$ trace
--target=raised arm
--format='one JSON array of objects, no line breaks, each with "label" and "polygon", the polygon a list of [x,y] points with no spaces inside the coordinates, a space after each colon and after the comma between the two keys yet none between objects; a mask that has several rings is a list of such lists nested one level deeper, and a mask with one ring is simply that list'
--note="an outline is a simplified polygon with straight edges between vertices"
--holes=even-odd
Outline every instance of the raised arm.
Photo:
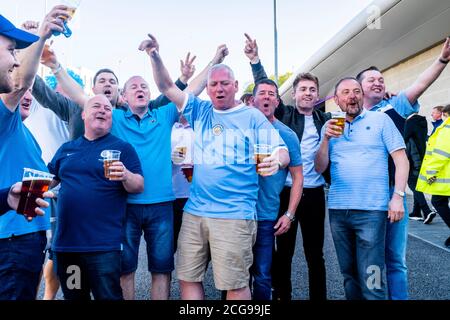
[{"label": "raised arm", "polygon": [[[13,75],[14,87],[13,91],[10,93],[1,95],[1,99],[10,111],[14,112],[19,104],[20,100],[25,93],[32,85],[38,69],[40,57],[46,40],[50,38],[53,31],[63,31],[63,21],[58,17],[68,17],[67,8],[66,6],[55,6],[45,17],[37,33],[40,38],[38,41],[27,48],[22,50],[17,54],[20,62],[20,67],[14,69]],[[37,27],[38,24],[30,22],[28,26],[31,28]]]},{"label": "raised arm", "polygon": [[448,37],[445,42],[442,48],[440,56],[434,61],[432,65],[425,70],[416,80],[411,86],[404,91],[406,96],[411,104],[412,105],[416,103],[418,99],[433,83],[440,75],[450,60],[450,37]]},{"label": "raised arm", "polygon": [[60,64],[54,51],[49,47],[44,48],[45,53],[41,59],[41,63],[51,69],[52,72],[55,76],[58,82],[58,83],[70,99],[74,101],[78,105],[83,107],[89,98],[89,97],[83,90],[80,86],[67,72],[65,68]]},{"label": "raised arm", "polygon": [[[196,57],[197,56],[190,57],[190,53],[188,53],[184,61],[180,59],[180,67],[181,75],[174,84],[181,90],[187,89],[186,88],[189,80],[193,75],[195,71],[195,67],[193,63]],[[171,102],[167,97],[161,94],[154,100],[150,101],[149,109],[158,108],[162,106],[166,105]]]},{"label": "raised arm", "polygon": [[82,109],[81,107],[71,100],[56,92],[50,88],[40,76],[36,76],[35,81],[33,85],[32,93],[35,98],[42,106],[51,110],[63,121],[69,121],[72,114],[76,113],[76,109]]},{"label": "raised arm", "polygon": [[185,102],[187,94],[179,89],[172,81],[168,72],[159,54],[159,45],[155,37],[148,33],[149,39],[144,41],[139,45],[139,50],[146,51],[150,58],[152,66],[154,79],[157,86],[161,93],[171,100],[177,107],[180,112],[181,112]]},{"label": "raised arm", "polygon": [[214,65],[222,63],[225,58],[229,53],[228,49],[224,43],[217,48],[215,55],[209,64],[194,78],[188,86],[186,90],[192,93],[197,96],[205,89],[207,82],[207,78],[209,69]]},{"label": "raised arm", "polygon": [[256,83],[264,79],[268,79],[267,75],[260,61],[259,55],[258,52],[258,46],[255,39],[253,39],[246,33],[245,32],[246,41],[244,51],[245,55],[247,56],[250,61],[250,65],[251,65],[254,82]]},{"label": "raised arm", "polygon": [[328,168],[329,162],[329,142],[331,138],[340,138],[340,131],[339,133],[340,128],[336,125],[337,121],[336,119],[332,119],[327,121],[324,125],[322,130],[324,130],[324,135],[320,146],[318,151],[316,155],[314,167],[315,167],[315,171],[321,174]]}]

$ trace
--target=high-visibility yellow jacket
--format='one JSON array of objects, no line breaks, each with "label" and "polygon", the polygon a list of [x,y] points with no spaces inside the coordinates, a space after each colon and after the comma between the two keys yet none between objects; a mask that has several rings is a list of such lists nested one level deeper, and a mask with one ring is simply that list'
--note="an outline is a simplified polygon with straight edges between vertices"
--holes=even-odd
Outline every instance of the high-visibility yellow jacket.
[{"label": "high-visibility yellow jacket", "polygon": [[[436,195],[450,196],[450,117],[443,122],[429,138],[424,159],[422,163],[416,190],[429,194]],[[427,180],[435,175],[436,179],[432,184],[428,184]]]}]

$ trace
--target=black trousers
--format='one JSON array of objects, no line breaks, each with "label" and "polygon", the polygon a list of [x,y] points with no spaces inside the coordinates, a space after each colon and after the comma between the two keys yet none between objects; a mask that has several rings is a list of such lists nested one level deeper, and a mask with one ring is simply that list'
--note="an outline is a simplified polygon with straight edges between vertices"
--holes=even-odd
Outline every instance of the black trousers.
[{"label": "black trousers", "polygon": [[176,252],[177,248],[177,242],[179,233],[181,228],[183,213],[183,209],[188,199],[189,198],[178,198],[174,200],[173,205],[173,209],[174,217],[173,221],[174,227],[174,252]]},{"label": "black trousers", "polygon": [[449,200],[449,196],[445,196],[433,195],[431,201],[436,210],[448,227],[450,228],[450,217]]},{"label": "black trousers", "polygon": [[[291,300],[292,287],[291,280],[291,270],[292,258],[294,254],[298,224],[300,224],[303,240],[303,245],[306,261],[308,266],[309,284],[309,296],[310,300],[326,300],[326,275],[325,264],[323,256],[324,234],[325,208],[325,197],[323,187],[316,188],[304,188],[302,198],[296,212],[296,217],[299,223],[293,223],[287,233],[277,237],[276,241],[277,247],[273,255],[272,272],[273,300]],[[291,187],[285,187],[280,194],[280,204],[279,217],[287,211],[288,207]]]},{"label": "black trousers", "polygon": [[423,211],[425,217],[432,211],[428,205],[428,204],[423,193],[419,191],[415,190],[417,185],[418,177],[417,175],[410,174],[408,178],[408,184],[409,188],[413,191],[413,196],[414,202],[412,212],[414,216],[418,216],[418,217],[422,216],[421,211]]}]

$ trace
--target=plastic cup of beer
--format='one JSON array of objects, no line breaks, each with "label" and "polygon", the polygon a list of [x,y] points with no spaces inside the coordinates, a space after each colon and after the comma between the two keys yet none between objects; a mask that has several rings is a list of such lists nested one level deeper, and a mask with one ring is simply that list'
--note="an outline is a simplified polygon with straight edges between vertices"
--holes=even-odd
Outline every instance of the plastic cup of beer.
[{"label": "plastic cup of beer", "polygon": [[45,43],[43,51],[41,55],[41,60],[44,61],[48,61],[51,54],[50,51],[50,45],[49,43]]},{"label": "plastic cup of beer", "polygon": [[111,166],[113,162],[121,160],[120,159],[120,157],[121,151],[115,150],[103,150],[101,153],[101,157],[103,158],[104,172],[105,178],[106,178],[110,180],[114,180],[115,176],[110,174],[115,171],[109,168]]},{"label": "plastic cup of beer", "polygon": [[[63,25],[63,29],[62,33],[65,37],[69,38],[72,34],[71,30],[68,26],[68,21],[72,19],[81,2],[81,0],[60,0],[61,4],[66,6],[68,7],[67,12],[69,16],[66,20],[65,16],[60,18],[64,20]],[[55,32],[52,34],[56,36],[60,34],[59,32]]]},{"label": "plastic cup of beer", "polygon": [[175,150],[178,154],[180,158],[179,160],[174,161],[174,163],[179,164],[183,162],[186,157],[187,151],[187,147],[185,146],[177,146],[175,149]]},{"label": "plastic cup of beer", "polygon": [[35,209],[39,206],[36,202],[37,198],[43,198],[43,194],[48,191],[50,185],[53,179],[54,175],[50,174],[50,173],[32,169],[28,168],[24,168],[24,171],[22,181],[22,185],[18,207],[17,212],[26,216],[27,217],[36,217]]},{"label": "plastic cup of beer", "polygon": [[336,119],[337,121],[336,125],[340,127],[340,134],[343,134],[344,132],[346,116],[346,112],[340,111],[335,111],[331,113],[332,119]]},{"label": "plastic cup of beer", "polygon": [[183,165],[181,169],[187,180],[187,181],[191,183],[192,181],[193,175],[193,171],[194,169],[192,165]]},{"label": "plastic cup of beer", "polygon": [[262,175],[262,173],[260,173],[258,169],[258,165],[263,162],[264,159],[268,157],[272,154],[273,147],[271,145],[263,144],[255,144],[254,147],[254,154],[256,165],[256,169],[257,173]]}]

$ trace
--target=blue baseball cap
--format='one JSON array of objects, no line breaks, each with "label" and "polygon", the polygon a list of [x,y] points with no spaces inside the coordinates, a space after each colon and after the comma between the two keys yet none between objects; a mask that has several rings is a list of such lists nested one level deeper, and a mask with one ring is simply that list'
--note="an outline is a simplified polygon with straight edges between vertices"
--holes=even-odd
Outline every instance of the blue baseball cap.
[{"label": "blue baseball cap", "polygon": [[35,35],[25,31],[17,28],[8,20],[0,14],[0,35],[7,37],[16,41],[16,49],[22,49],[27,47],[33,43],[39,40],[39,37]]}]

